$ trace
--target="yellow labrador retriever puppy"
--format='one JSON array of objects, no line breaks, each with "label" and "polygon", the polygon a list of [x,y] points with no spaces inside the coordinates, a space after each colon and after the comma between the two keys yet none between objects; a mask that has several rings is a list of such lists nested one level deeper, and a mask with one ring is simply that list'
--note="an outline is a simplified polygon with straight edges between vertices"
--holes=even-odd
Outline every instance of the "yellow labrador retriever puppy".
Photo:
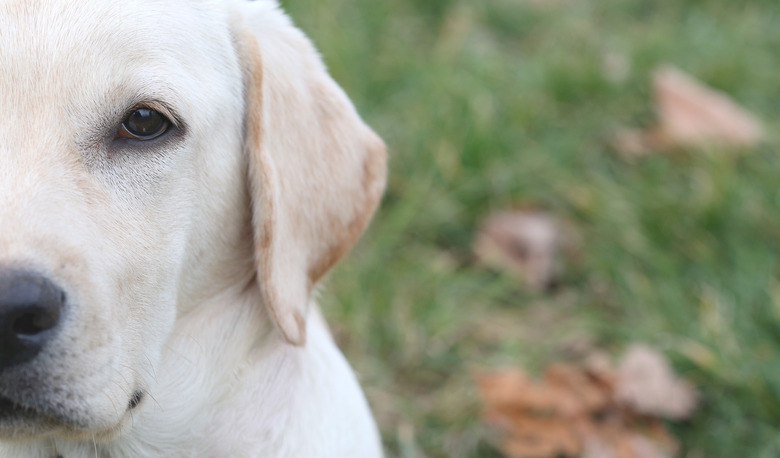
[{"label": "yellow labrador retriever puppy", "polygon": [[361,120],[347,97],[330,77],[312,45],[271,0],[254,1],[178,0],[0,0],[0,457],[372,457],[382,455],[377,431],[362,391],[313,304],[312,292],[320,279],[361,235],[381,197],[385,178],[384,144]]}]

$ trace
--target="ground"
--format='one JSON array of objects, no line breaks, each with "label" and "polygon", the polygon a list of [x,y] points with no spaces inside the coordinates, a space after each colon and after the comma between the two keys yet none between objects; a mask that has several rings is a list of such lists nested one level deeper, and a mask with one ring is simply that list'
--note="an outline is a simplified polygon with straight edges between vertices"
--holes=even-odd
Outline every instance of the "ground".
[{"label": "ground", "polygon": [[[537,371],[550,361],[575,358],[579,352],[596,347],[617,355],[632,342],[644,342],[665,352],[678,372],[698,385],[703,403],[692,420],[670,426],[683,445],[682,457],[773,457],[780,453],[780,138],[776,135],[780,105],[780,4],[775,0],[733,2],[696,0],[391,0],[283,0],[283,4],[300,27],[315,40],[334,76],[390,147],[390,179],[383,205],[362,242],[331,275],[322,296],[323,306],[339,342],[361,378],[381,428],[389,457],[497,457],[482,421],[472,373],[485,367],[520,366]],[[684,149],[628,160],[610,149],[610,138],[622,127],[652,125],[651,71],[664,63],[673,65],[728,94],[762,120],[769,136],[761,146],[735,151],[719,147]],[[510,278],[476,263],[470,245],[481,220],[493,211],[527,205],[547,211],[576,231],[577,247],[564,253],[558,287],[543,293],[531,293]]]}]

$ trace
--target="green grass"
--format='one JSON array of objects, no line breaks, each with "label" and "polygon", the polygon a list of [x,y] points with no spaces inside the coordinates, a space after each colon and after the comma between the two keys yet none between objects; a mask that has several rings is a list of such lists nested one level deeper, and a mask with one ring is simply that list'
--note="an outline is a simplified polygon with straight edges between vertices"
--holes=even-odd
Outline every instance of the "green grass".
[{"label": "green grass", "polygon": [[[549,362],[567,357],[578,343],[590,342],[617,355],[631,342],[646,342],[664,350],[679,371],[698,385],[703,405],[692,420],[671,426],[684,445],[681,457],[780,457],[780,136],[780,4],[775,0],[572,0],[539,8],[524,0],[459,1],[455,0],[284,0],[283,5],[317,44],[336,79],[343,85],[369,123],[386,139],[392,153],[389,183],[384,204],[362,242],[331,276],[322,303],[341,345],[360,376],[378,420],[389,456],[474,457],[500,456],[489,445],[471,375],[475,369],[513,365],[539,369]],[[755,151],[691,150],[626,162],[609,151],[607,138],[619,126],[640,126],[652,123],[650,75],[654,67],[669,62],[732,96],[764,120],[770,139]],[[568,255],[560,287],[548,294],[530,294],[509,279],[475,264],[470,247],[478,222],[492,211],[529,203],[546,209],[575,228],[582,239],[579,251]],[[605,52],[626,56],[631,71],[623,82],[611,83],[602,70]]]}]

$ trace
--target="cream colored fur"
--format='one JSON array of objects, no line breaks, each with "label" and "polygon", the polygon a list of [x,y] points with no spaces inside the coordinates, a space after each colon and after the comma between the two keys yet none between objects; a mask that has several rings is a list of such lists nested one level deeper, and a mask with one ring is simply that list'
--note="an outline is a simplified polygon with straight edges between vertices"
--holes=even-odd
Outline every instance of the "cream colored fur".
[{"label": "cream colored fur", "polygon": [[[382,455],[376,427],[355,375],[334,343],[311,295],[324,273],[348,250],[368,223],[384,188],[385,154],[381,140],[363,123],[345,95],[328,75],[315,49],[272,0],[249,1],[173,0],[0,0],[0,266],[20,266],[46,276],[66,291],[68,299],[60,332],[24,373],[36,393],[33,408],[46,412],[46,422],[21,428],[0,422],[0,457],[374,457]],[[129,108],[146,103],[161,103],[173,112],[179,126],[160,141],[116,143],[115,130]],[[137,390],[146,394],[138,408],[128,408],[128,402]],[[13,394],[0,373],[0,398]]]}]

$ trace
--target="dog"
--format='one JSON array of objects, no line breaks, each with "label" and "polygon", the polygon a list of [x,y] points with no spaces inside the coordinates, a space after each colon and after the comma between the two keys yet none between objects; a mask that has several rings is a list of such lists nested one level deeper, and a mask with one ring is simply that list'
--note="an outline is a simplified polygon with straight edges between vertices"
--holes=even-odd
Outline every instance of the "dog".
[{"label": "dog", "polygon": [[136,0],[0,0],[0,457],[376,457],[382,454],[378,431],[356,376],[333,341],[312,297],[321,279],[360,237],[380,201],[386,178],[386,149],[381,139],[363,122],[343,90],[333,81],[313,46],[273,0]]}]

